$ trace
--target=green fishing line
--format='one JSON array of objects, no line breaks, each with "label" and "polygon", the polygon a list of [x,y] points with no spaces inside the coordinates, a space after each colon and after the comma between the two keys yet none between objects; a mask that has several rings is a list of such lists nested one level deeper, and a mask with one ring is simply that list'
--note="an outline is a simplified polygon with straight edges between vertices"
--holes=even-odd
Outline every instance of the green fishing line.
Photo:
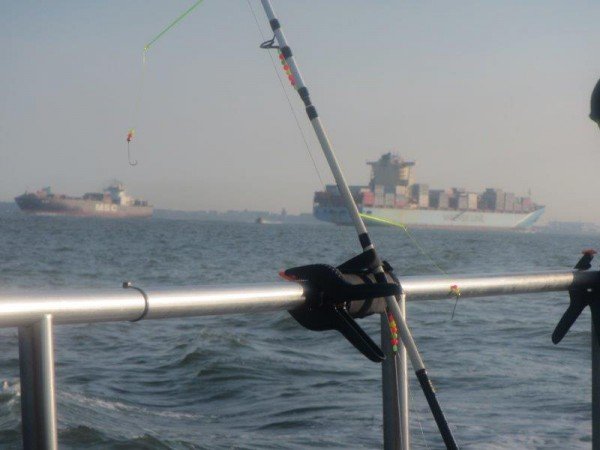
[{"label": "green fishing line", "polygon": [[147,52],[151,45],[159,39],[167,32],[188,15],[198,6],[202,3],[203,0],[199,0],[194,4],[187,10],[178,17],[164,29],[152,39],[149,43],[144,46],[144,52]]},{"label": "green fishing line", "polygon": [[[359,213],[360,217],[379,223],[394,226],[402,229],[415,246],[433,265],[433,266],[443,274],[448,275],[448,273],[439,265],[435,259],[419,242],[409,231],[405,224],[387,219],[362,213]],[[454,297],[455,301],[451,317],[452,320],[454,317],[458,300],[461,295],[460,289],[458,285],[451,285],[448,295]]]},{"label": "green fishing line", "polygon": [[382,218],[367,214],[359,213],[362,218],[365,219],[380,223],[397,227],[402,229],[415,246],[424,256],[430,260],[434,267],[442,273],[447,275],[447,273],[436,261],[425,248],[423,248],[419,242],[409,231],[405,224],[387,219]]},{"label": "green fishing line", "polygon": [[137,124],[142,97],[144,89],[144,84],[147,60],[146,55],[151,46],[167,32],[181,21],[195,9],[204,0],[197,0],[194,4],[179,16],[145,45],[142,54],[142,66],[140,83],[133,110],[133,121],[134,125],[128,130],[126,139],[129,164],[133,166],[137,165],[137,160],[132,160],[130,148],[130,145],[135,135],[136,131],[135,125]]}]

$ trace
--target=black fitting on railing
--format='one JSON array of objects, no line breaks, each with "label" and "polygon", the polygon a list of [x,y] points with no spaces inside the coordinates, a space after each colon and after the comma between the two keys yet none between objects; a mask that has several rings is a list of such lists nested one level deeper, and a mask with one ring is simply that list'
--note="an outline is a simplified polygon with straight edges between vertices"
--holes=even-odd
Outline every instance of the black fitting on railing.
[{"label": "black fitting on railing", "polygon": [[303,326],[313,331],[338,330],[356,348],[369,359],[374,362],[380,362],[385,359],[385,355],[379,347],[355,321],[349,310],[352,301],[365,301],[363,305],[355,315],[357,317],[367,316],[373,299],[399,295],[400,289],[398,283],[388,282],[376,282],[366,278],[378,265],[374,264],[376,260],[374,251],[370,250],[360,254],[337,267],[324,264],[316,264],[292,268],[283,272],[281,276],[288,280],[301,282],[306,288],[306,303],[302,308],[289,312]]},{"label": "black fitting on railing", "polygon": [[591,100],[591,109],[589,117],[600,126],[600,79],[596,84],[592,93]]},{"label": "black fitting on railing", "polygon": [[[556,327],[552,335],[552,342],[557,345],[564,337],[578,318],[587,305],[590,307],[594,331],[599,343],[600,343],[600,278],[594,285],[590,287],[571,289],[569,291],[570,302],[568,307]],[[580,271],[588,270],[591,266],[591,262],[596,252],[594,249],[583,250],[583,255],[574,268]]]},{"label": "black fitting on railing", "polygon": [[140,321],[144,319],[148,313],[149,309],[149,302],[147,294],[140,288],[133,285],[131,281],[123,281],[122,286],[125,289],[132,289],[136,290],[141,293],[143,297],[145,302],[143,313],[137,318],[129,321],[131,322],[135,322]]}]

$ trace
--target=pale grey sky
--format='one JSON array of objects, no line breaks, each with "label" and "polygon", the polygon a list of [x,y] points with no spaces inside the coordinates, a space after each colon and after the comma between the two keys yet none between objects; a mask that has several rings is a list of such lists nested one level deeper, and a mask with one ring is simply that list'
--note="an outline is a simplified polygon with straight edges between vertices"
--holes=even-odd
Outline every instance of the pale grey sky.
[{"label": "pale grey sky", "polygon": [[[74,194],[101,188],[113,176],[124,181],[134,195],[148,199],[158,207],[184,209],[254,209],[310,211],[313,191],[320,187],[266,52],[257,48],[261,40],[245,0],[208,0],[151,48],[133,152],[140,164],[133,169],[127,165],[125,135],[133,120],[133,108],[140,81],[140,55],[144,44],[194,1],[114,1],[98,2],[58,1],[49,2],[17,1],[0,3],[0,199],[8,200],[28,189],[50,185],[57,191]],[[390,149],[417,161],[417,179],[434,187],[463,186],[473,191],[495,186],[524,195],[530,187],[536,201],[547,205],[546,220],[567,219],[600,222],[600,177],[600,132],[588,118],[590,93],[600,73],[600,2],[564,1],[443,2],[279,0],[274,5],[350,183],[359,184],[368,182],[367,161]],[[326,183],[332,179],[293,90],[288,89]],[[265,31],[268,25],[258,2],[251,0]]]}]

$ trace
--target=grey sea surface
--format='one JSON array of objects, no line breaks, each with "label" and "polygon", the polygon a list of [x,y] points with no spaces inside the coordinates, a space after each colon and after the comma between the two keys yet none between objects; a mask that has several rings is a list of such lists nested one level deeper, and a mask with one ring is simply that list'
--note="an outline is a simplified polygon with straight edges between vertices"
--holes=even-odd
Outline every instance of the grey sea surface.
[{"label": "grey sea surface", "polygon": [[[336,332],[312,332],[301,328],[286,312],[274,313],[55,327],[56,373],[60,447],[64,449],[373,449],[382,447],[381,390],[380,367],[360,355]],[[549,336],[568,303],[566,292],[536,295],[459,300],[454,320],[450,320],[454,300],[408,303],[408,320],[461,449],[590,449],[590,323],[587,311],[559,346],[553,346]],[[9,290],[118,288],[123,280],[133,280],[140,286],[179,286],[203,284],[277,281],[279,269],[307,263],[340,263],[358,252],[353,229],[323,225],[260,225],[171,220],[123,221],[8,215],[0,218],[0,288]],[[538,234],[465,232],[415,230],[414,236],[443,269],[450,273],[533,271],[573,267],[583,248],[594,247],[599,237]],[[16,328],[0,330],[2,350],[0,363],[0,449],[20,448],[20,401]],[[384,258],[390,261],[400,275],[431,274],[438,272],[398,228],[372,228],[373,239]],[[410,378],[412,439],[415,449],[443,448],[416,379]],[[378,340],[378,316],[360,321]]]}]

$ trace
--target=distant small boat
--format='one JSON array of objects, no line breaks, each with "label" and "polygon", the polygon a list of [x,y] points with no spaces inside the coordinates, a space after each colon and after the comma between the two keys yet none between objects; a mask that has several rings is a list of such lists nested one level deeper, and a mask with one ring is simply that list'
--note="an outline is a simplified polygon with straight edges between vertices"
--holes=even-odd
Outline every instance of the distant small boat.
[{"label": "distant small boat", "polygon": [[264,219],[263,217],[257,217],[254,223],[263,225],[268,224],[281,224],[284,222],[280,221],[276,221]]}]

